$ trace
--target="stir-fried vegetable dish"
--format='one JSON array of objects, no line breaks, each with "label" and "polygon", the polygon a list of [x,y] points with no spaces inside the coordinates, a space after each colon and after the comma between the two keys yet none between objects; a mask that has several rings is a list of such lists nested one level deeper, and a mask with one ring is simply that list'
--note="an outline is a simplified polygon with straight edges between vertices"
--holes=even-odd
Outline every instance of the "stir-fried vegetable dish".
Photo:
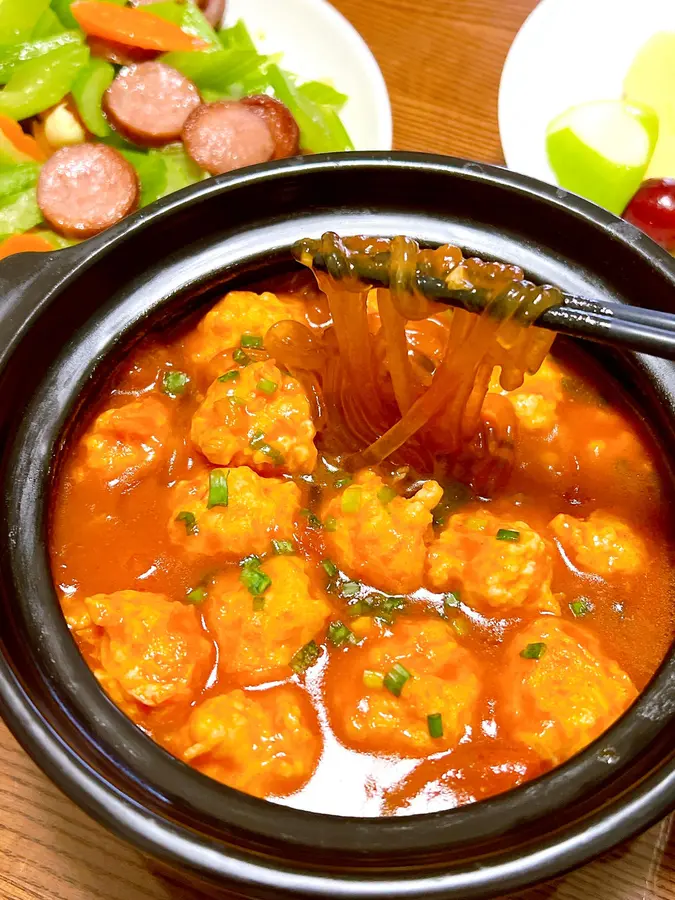
[{"label": "stir-fried vegetable dish", "polygon": [[329,85],[314,81],[302,83],[281,67],[279,58],[260,54],[242,22],[221,29],[225,0],[160,0],[4,0],[0,5],[0,259],[16,252],[50,250],[99,233],[138,208],[207,177],[249,165],[304,153],[354,149],[338,114],[348,98]]},{"label": "stir-fried vegetable dish", "polygon": [[[73,424],[59,460],[51,528],[52,571],[68,627],[104,691],[140,728],[179,759],[228,786],[301,808],[350,815],[420,813],[469,803],[510,789],[569,759],[599,737],[632,703],[658,666],[672,638],[673,574],[669,552],[669,496],[649,433],[613,383],[574,348],[550,354],[553,335],[526,323],[556,295],[527,285],[516,268],[466,259],[453,247],[423,252],[404,239],[377,242],[352,240],[352,253],[390,251],[395,272],[390,289],[369,290],[347,272],[295,274],[252,291],[230,291],[195,319],[145,338],[120,362],[85,420]],[[405,288],[411,260],[492,298],[482,315],[444,308]],[[326,254],[341,247],[327,237]]]}]

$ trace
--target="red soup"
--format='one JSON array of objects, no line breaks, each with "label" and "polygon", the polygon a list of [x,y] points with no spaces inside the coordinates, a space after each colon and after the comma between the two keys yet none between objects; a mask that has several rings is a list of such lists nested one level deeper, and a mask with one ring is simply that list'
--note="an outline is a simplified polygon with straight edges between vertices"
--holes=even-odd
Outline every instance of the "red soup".
[{"label": "red soup", "polygon": [[338,368],[355,349],[340,338],[341,303],[300,281],[261,293],[230,292],[197,322],[146,339],[121,362],[82,428],[64,451],[53,505],[51,552],[54,579],[71,633],[105,692],[143,731],[185,763],[232,787],[303,809],[349,815],[420,813],[476,801],[523,783],[583,750],[624,712],[655,671],[672,638],[673,572],[669,557],[668,497],[650,437],[617,389],[581,358],[550,356],[514,390],[503,390],[493,356],[472,371],[474,405],[481,438],[468,434],[449,452],[451,397],[411,440],[375,463],[362,448],[412,407],[441,371],[459,328],[465,343],[474,317],[446,310],[400,327],[410,376],[404,384],[393,368],[392,308],[384,291],[370,296],[348,325],[357,340],[359,381],[350,391]]}]

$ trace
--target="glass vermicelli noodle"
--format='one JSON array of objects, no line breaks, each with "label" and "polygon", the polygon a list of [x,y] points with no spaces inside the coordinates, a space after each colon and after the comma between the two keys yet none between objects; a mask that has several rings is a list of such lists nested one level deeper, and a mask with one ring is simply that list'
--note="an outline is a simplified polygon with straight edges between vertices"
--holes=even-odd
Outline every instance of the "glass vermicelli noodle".
[{"label": "glass vermicelli noodle", "polygon": [[[655,672],[674,635],[671,494],[653,439],[616,384],[584,353],[535,324],[542,311],[561,302],[557,288],[532,285],[517,266],[465,257],[458,247],[421,248],[410,238],[325,236],[296,244],[294,272],[245,290],[233,290],[172,328],[160,327],[134,344],[68,428],[57,464],[49,535],[54,582],[70,632],[103,690],[147,735],[185,764],[227,786],[301,809],[356,816],[413,814],[448,809],[499,794],[542,774],[593,744],[625,711]],[[462,309],[440,303],[445,291],[461,301]]]}]

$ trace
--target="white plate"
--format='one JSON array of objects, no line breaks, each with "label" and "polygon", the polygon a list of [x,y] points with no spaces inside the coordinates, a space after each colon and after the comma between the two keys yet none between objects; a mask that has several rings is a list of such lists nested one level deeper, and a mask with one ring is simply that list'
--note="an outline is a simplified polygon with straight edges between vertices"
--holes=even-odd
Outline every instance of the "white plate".
[{"label": "white plate", "polygon": [[390,150],[392,146],[392,116],[387,88],[377,62],[365,42],[349,22],[325,0],[228,0],[224,24],[231,25],[240,19],[244,21],[258,49],[265,54],[283,53],[282,66],[299,77],[299,81],[316,80],[326,82],[349,97],[340,115],[356,150]]},{"label": "white plate", "polygon": [[502,73],[499,97],[499,128],[504,157],[510,169],[556,184],[556,179],[548,163],[545,147],[545,131],[552,118],[570,107],[586,101],[621,98],[624,78],[638,52],[651,36],[661,31],[675,31],[675,0],[542,0],[524,24],[513,42]]}]

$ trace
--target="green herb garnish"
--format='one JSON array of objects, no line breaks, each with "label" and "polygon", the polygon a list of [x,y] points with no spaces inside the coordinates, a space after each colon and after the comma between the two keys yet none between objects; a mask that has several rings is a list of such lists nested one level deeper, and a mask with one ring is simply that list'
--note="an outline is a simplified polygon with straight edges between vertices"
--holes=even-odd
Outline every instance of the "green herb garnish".
[{"label": "green herb garnish", "polygon": [[329,639],[337,648],[352,638],[352,632],[345,624],[340,621],[329,623],[327,634]]},{"label": "green herb garnish", "polygon": [[349,598],[356,596],[361,590],[361,586],[359,582],[353,581],[347,581],[340,585],[339,590],[340,597]]},{"label": "green herb garnish", "polygon": [[186,387],[190,380],[186,373],[179,371],[171,371],[165,373],[162,380],[162,389],[165,394],[174,397],[184,393]]},{"label": "green herb garnish", "polygon": [[406,682],[410,679],[411,675],[409,671],[401,664],[397,662],[392,667],[386,674],[383,681],[383,686],[395,696],[399,697]]},{"label": "green herb garnish", "polygon": [[205,588],[198,587],[193,589],[188,593],[186,597],[186,601],[191,604],[197,605],[203,602],[206,595]]},{"label": "green herb garnish", "polygon": [[232,356],[234,361],[242,366],[246,366],[250,361],[249,357],[244,351],[237,347],[233,352]]},{"label": "green herb garnish", "polygon": [[256,557],[254,557],[244,562],[240,576],[240,580],[248,590],[254,597],[262,595],[271,586],[272,582],[271,578],[265,573],[260,570],[260,560]]},{"label": "green herb garnish", "polygon": [[512,542],[516,543],[520,541],[521,535],[519,531],[511,529],[501,528],[497,531],[496,538],[497,540],[507,542]]},{"label": "green herb garnish", "polygon": [[209,490],[207,502],[207,510],[216,507],[227,507],[229,500],[228,480],[229,476],[229,470],[225,469],[212,469],[209,474]]},{"label": "green herb garnish", "polygon": [[[406,600],[406,596],[375,594],[368,597],[361,598],[356,602],[350,605],[348,610],[351,617],[364,616],[369,616],[380,619],[390,624],[394,621],[394,613],[399,611],[405,606]],[[343,592],[345,585],[342,585]],[[351,584],[350,581],[345,584]]]},{"label": "green herb garnish", "polygon": [[242,334],[240,342],[240,346],[245,349],[259,349],[263,347],[263,339],[262,337],[250,334]]},{"label": "green herb garnish", "polygon": [[427,716],[427,721],[429,734],[433,739],[443,738],[443,730],[442,715],[439,713],[435,713]]},{"label": "green herb garnish", "polygon": [[578,618],[584,617],[592,611],[592,606],[589,600],[585,597],[581,597],[570,603],[569,607],[574,616]]},{"label": "green herb garnish", "polygon": [[314,640],[312,640],[299,649],[293,656],[290,661],[290,666],[292,670],[298,674],[302,673],[308,668],[315,664],[320,655],[320,651]]},{"label": "green herb garnish", "polygon": [[300,509],[299,515],[307,519],[308,527],[314,530],[319,530],[323,527],[321,521],[317,515],[307,508]]},{"label": "green herb garnish", "polygon": [[232,381],[238,380],[241,374],[236,370],[232,370],[218,377],[218,382],[225,383]]},{"label": "green herb garnish", "polygon": [[263,378],[258,381],[257,385],[257,389],[267,395],[272,395],[276,391],[278,387],[277,383],[267,378]]},{"label": "green herb garnish", "polygon": [[338,567],[329,559],[324,559],[321,564],[325,571],[328,576],[332,578],[338,573]]},{"label": "green herb garnish", "polygon": [[272,463],[276,465],[281,465],[284,461],[283,455],[276,449],[272,447],[266,441],[263,432],[255,432],[249,441],[249,446],[257,452],[260,452],[269,457]]},{"label": "green herb garnish", "polygon": [[295,552],[295,548],[293,542],[289,540],[277,540],[273,539],[271,542],[275,553],[278,555],[293,555]]},{"label": "green herb garnish", "polygon": [[351,484],[353,479],[351,475],[347,473],[339,472],[334,476],[333,484],[336,489],[341,489]]},{"label": "green herb garnish", "polygon": [[541,658],[546,651],[546,644],[542,642],[536,642],[528,644],[520,653],[520,656],[525,659],[532,659],[537,660]]},{"label": "green herb garnish", "polygon": [[450,591],[444,595],[443,601],[445,609],[452,608],[456,608],[460,606],[460,595],[459,591]]},{"label": "green herb garnish", "polygon": [[176,517],[176,522],[183,522],[185,526],[186,532],[188,535],[193,536],[197,535],[199,531],[195,515],[191,512],[187,511],[181,511]]}]

